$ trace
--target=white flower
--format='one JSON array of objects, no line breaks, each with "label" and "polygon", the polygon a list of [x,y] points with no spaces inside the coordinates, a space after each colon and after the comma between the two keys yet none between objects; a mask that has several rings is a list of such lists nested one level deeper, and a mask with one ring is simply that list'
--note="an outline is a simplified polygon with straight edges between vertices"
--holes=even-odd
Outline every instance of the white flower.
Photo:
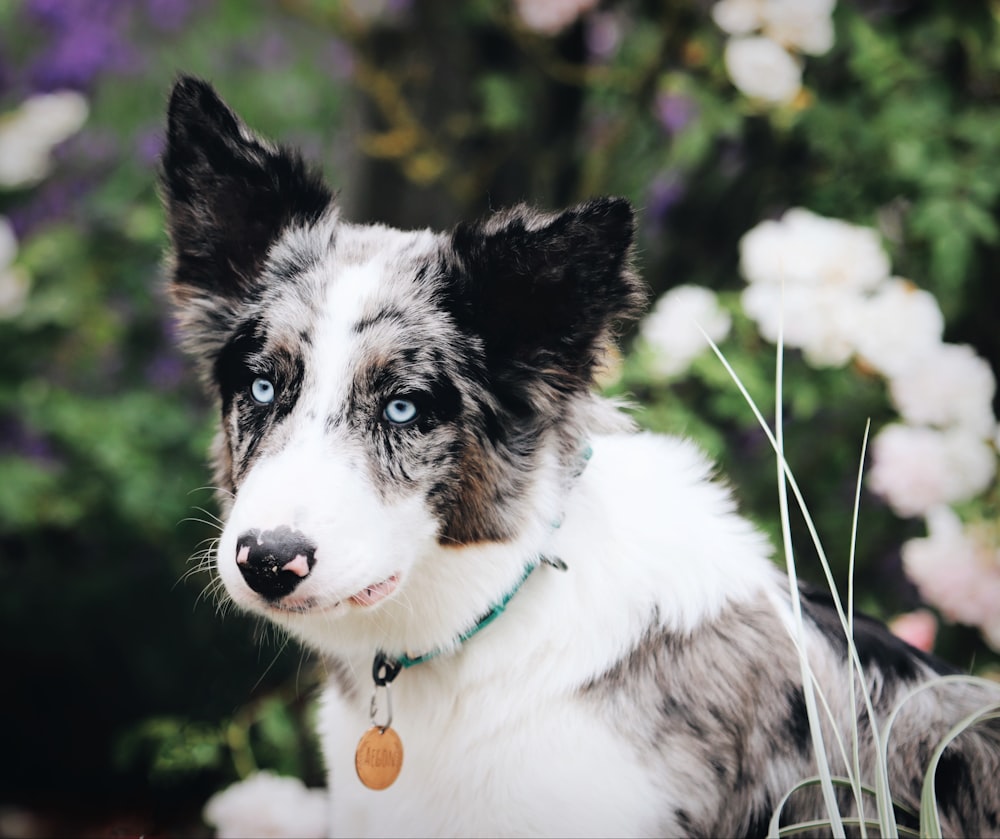
[{"label": "white flower", "polygon": [[939,344],[933,350],[917,359],[889,381],[890,396],[901,417],[909,423],[939,426],[957,425],[987,440],[997,427],[992,407],[996,386],[994,374],[989,364],[967,345]]},{"label": "white flower", "polygon": [[9,221],[0,215],[0,319],[9,319],[21,313],[27,298],[29,285],[27,275],[21,270],[13,266],[18,250],[17,241]]},{"label": "white flower", "polygon": [[21,187],[35,183],[47,175],[51,167],[50,155],[53,148],[80,130],[89,115],[86,98],[72,90],[34,96],[23,102],[18,109],[0,118],[0,187]]},{"label": "white flower", "polygon": [[780,320],[783,316],[785,344],[802,349],[810,363],[821,366],[841,366],[854,355],[856,323],[865,300],[863,293],[878,287],[889,274],[890,264],[878,234],[872,229],[821,216],[797,207],[786,212],[780,221],[765,221],[744,235],[740,242],[741,268],[749,284],[741,299],[744,310],[756,321],[762,335],[773,343],[777,340]]},{"label": "white flower", "polygon": [[882,497],[899,516],[908,517],[924,514],[937,507],[973,498],[988,487],[996,474],[996,452],[976,435],[960,429],[937,430],[900,424],[892,424],[882,429],[872,442],[872,466],[868,473],[868,486],[876,494]]},{"label": "white flower", "polygon": [[743,235],[739,243],[741,271],[749,283],[779,283],[785,275],[784,258],[786,245],[790,239],[787,226],[780,221],[765,220]]},{"label": "white flower", "polygon": [[0,271],[4,270],[10,266],[16,257],[18,249],[17,240],[11,225],[7,218],[0,216]]},{"label": "white flower", "polygon": [[824,53],[830,49],[834,41],[832,14],[836,0],[721,0],[712,7],[712,16],[715,22],[723,31],[735,36],[749,35],[759,30],[768,38],[789,49],[816,55]]},{"label": "white flower", "polygon": [[[945,321],[935,298],[906,280],[889,277],[890,260],[876,231],[797,208],[787,211],[780,221],[764,221],[744,235],[740,242],[741,269],[749,284],[742,297],[743,308],[757,323],[761,334],[770,341],[777,340],[779,320],[783,313],[786,345],[800,348],[813,365],[832,366],[845,364],[854,354],[860,356],[870,367],[891,379],[940,349]],[[985,413],[982,407],[982,370],[978,370],[961,405],[950,407],[984,434]]]},{"label": "white flower", "polygon": [[884,283],[859,312],[855,337],[857,352],[871,367],[890,378],[903,373],[909,365],[933,351],[940,344],[944,329],[944,319],[936,299],[928,292],[920,289],[911,282],[897,278]]},{"label": "white flower", "polygon": [[730,39],[725,48],[724,61],[728,74],[736,87],[747,96],[773,104],[790,102],[801,89],[801,68],[796,59],[777,43],[769,38],[761,36],[743,36]]},{"label": "white flower", "polygon": [[522,21],[532,30],[548,35],[554,35],[573,23],[576,19],[597,5],[598,0],[515,0],[517,11]]},{"label": "white flower", "polygon": [[742,237],[740,244],[741,269],[749,282],[821,285],[837,285],[860,290],[873,289],[890,274],[890,260],[876,231],[837,219],[823,217],[802,208],[794,208],[787,211],[780,221],[764,221]]},{"label": "white flower", "polygon": [[831,15],[835,4],[834,0],[767,0],[762,5],[762,30],[765,35],[787,48],[814,55],[820,55],[828,51],[834,43],[834,29]]},{"label": "white flower", "polygon": [[678,375],[688,368],[692,360],[706,350],[709,346],[701,330],[717,343],[721,341],[728,335],[732,318],[719,306],[716,294],[707,288],[690,285],[681,285],[663,295],[641,325],[641,335],[653,350],[657,372],[665,376]]},{"label": "white flower", "polygon": [[262,771],[217,793],[207,802],[203,814],[206,822],[214,826],[218,839],[232,839],[249,836],[264,837],[326,837],[327,801],[324,790],[306,788],[297,778],[278,776],[270,772]]},{"label": "white flower", "polygon": [[763,9],[765,0],[721,0],[713,6],[711,14],[716,24],[724,31],[731,35],[748,35],[759,29],[762,25],[764,20]]},{"label": "white flower", "polygon": [[760,334],[772,343],[777,343],[781,327],[785,345],[801,349],[808,362],[815,367],[844,366],[854,353],[853,333],[859,298],[853,291],[837,286],[819,286],[787,285],[783,287],[768,283],[754,283],[747,287],[741,295],[742,308],[757,324]]},{"label": "white flower", "polygon": [[950,508],[943,507],[929,511],[927,518],[928,537],[908,541],[902,547],[903,566],[907,575],[917,586],[925,600],[935,606],[950,620],[980,627],[991,646],[1000,650],[1000,553],[981,530],[963,528],[962,522]]}]

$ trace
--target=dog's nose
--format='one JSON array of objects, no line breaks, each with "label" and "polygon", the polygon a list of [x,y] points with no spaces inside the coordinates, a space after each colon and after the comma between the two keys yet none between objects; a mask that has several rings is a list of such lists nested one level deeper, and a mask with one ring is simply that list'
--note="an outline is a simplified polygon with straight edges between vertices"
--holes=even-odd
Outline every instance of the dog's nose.
[{"label": "dog's nose", "polygon": [[311,571],[315,563],[315,546],[301,533],[285,526],[265,531],[251,530],[239,537],[236,548],[236,563],[244,579],[251,589],[270,600],[276,600],[290,593]]}]

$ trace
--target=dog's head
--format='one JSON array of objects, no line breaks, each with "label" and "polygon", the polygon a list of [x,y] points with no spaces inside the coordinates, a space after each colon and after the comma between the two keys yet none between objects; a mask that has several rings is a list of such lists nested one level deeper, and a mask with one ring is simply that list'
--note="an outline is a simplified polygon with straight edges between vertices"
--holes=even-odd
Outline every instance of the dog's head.
[{"label": "dog's head", "polygon": [[511,544],[551,520],[552,509],[539,495],[551,494],[579,443],[592,377],[618,320],[633,315],[643,296],[629,265],[634,214],[625,200],[599,199],[553,215],[518,207],[446,233],[408,232],[343,221],[331,192],[295,153],[259,138],[201,80],[180,79],[172,94],[161,180],[171,240],[170,281],[184,339],[221,407],[216,479],[229,515],[218,549],[218,569],[232,598],[242,606],[288,621],[372,611],[376,602],[392,601],[418,571],[467,546]]}]

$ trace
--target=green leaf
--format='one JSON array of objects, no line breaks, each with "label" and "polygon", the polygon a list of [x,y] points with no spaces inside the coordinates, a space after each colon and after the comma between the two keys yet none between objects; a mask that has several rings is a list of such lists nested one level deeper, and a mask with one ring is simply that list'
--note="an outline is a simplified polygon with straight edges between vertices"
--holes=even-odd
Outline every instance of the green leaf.
[{"label": "green leaf", "polygon": [[478,87],[482,110],[482,118],[486,127],[494,131],[505,132],[513,130],[521,126],[526,117],[525,102],[521,91],[513,79],[501,74],[489,74],[479,80]]}]

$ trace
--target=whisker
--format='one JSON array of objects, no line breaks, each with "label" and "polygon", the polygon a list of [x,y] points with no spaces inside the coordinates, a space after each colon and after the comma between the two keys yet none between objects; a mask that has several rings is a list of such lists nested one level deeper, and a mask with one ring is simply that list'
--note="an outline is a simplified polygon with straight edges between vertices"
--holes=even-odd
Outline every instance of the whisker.
[{"label": "whisker", "polygon": [[226,619],[231,611],[235,609],[236,605],[234,600],[229,596],[220,578],[215,586],[216,606],[218,615],[222,620]]},{"label": "whisker", "polygon": [[[209,519],[200,518],[196,516],[189,516],[180,520],[177,524],[190,523],[188,522],[201,524],[212,528],[221,532],[223,526],[223,522],[217,518]],[[212,516],[211,514],[206,512],[206,515]]]},{"label": "whisker", "polygon": [[189,495],[199,492],[204,492],[208,491],[224,495],[227,495],[232,498],[235,498],[235,493],[227,488],[210,485],[205,485],[193,489],[188,492]]},{"label": "whisker", "polygon": [[[251,694],[258,689],[268,674],[273,668],[290,642],[292,638],[285,633],[282,642],[277,650],[251,690]],[[273,624],[266,624],[265,628],[272,631],[277,627]]]},{"label": "whisker", "polygon": [[225,524],[225,521],[219,516],[204,508],[200,507],[195,507],[194,509],[203,514],[216,523],[221,527]]},{"label": "whisker", "polygon": [[195,606],[203,599],[207,600],[211,596],[215,607],[218,612],[221,600],[227,596],[223,586],[221,578],[215,577],[208,582],[203,588],[195,602]]},{"label": "whisker", "polygon": [[187,564],[191,566],[182,574],[174,584],[172,590],[196,574],[203,572],[212,572],[216,551],[219,541],[218,537],[209,537],[198,543],[198,547],[187,560]]}]

